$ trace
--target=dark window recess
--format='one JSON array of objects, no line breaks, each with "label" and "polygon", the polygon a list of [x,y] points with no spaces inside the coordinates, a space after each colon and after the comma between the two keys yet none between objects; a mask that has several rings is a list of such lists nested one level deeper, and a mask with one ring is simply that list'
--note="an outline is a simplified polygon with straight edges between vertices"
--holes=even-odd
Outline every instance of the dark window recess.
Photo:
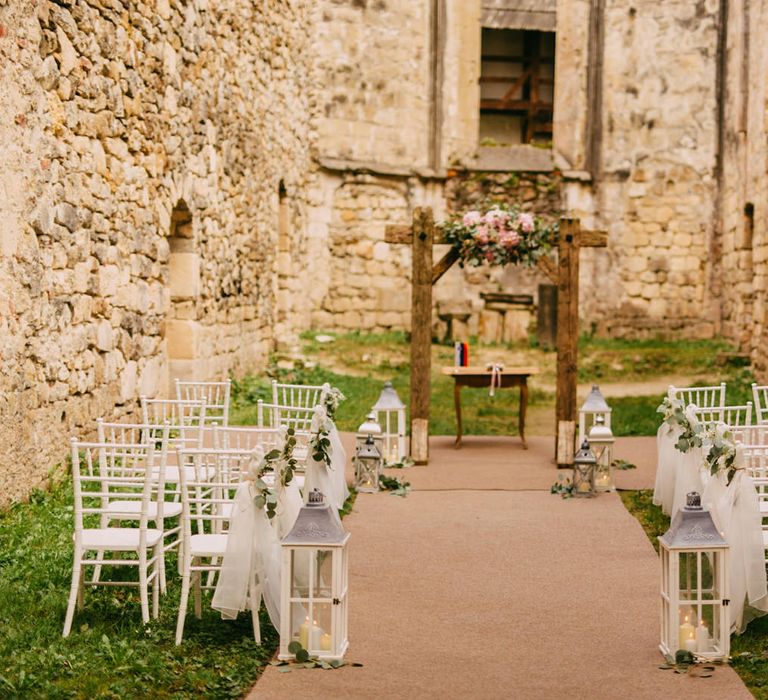
[{"label": "dark window recess", "polygon": [[550,145],[552,137],[554,82],[555,38],[554,32],[483,28],[480,87],[480,145],[512,145],[525,144]]}]

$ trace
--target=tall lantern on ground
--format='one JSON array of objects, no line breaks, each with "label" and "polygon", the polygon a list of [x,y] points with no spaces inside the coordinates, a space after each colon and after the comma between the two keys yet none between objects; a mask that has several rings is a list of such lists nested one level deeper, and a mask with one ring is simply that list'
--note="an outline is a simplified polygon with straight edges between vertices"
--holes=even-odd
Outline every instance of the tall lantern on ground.
[{"label": "tall lantern on ground", "polygon": [[377,419],[382,426],[383,450],[384,465],[399,463],[407,454],[406,447],[406,407],[399,397],[391,382],[387,381],[376,403],[372,409]]},{"label": "tall lantern on ground", "polygon": [[343,528],[337,512],[325,502],[323,494],[316,489],[309,496],[307,504],[301,508],[293,528],[282,540],[280,639],[279,659],[286,660],[296,658],[289,648],[292,642],[297,642],[312,655],[325,660],[342,659],[348,647],[347,625],[348,547],[349,534]]},{"label": "tall lantern on ground", "polygon": [[674,656],[677,650],[687,650],[706,660],[727,659],[729,655],[730,633],[728,566],[729,546],[715,525],[709,512],[702,508],[699,493],[687,493],[687,504],[675,516],[668,531],[659,538],[662,574],[661,597],[662,624],[660,649],[663,654]]},{"label": "tall lantern on ground", "polygon": [[597,415],[588,435],[588,442],[596,457],[595,482],[595,489],[599,492],[606,492],[614,490],[612,475],[613,449],[615,439],[611,430],[605,423],[603,415]]},{"label": "tall lantern on ground", "polygon": [[572,483],[572,495],[576,497],[591,497],[595,496],[595,478],[596,458],[590,447],[589,443],[585,440],[582,444],[580,449],[576,454],[574,458],[573,476]]},{"label": "tall lantern on ground", "polygon": [[363,492],[374,493],[379,491],[379,483],[383,462],[381,454],[375,443],[372,435],[368,435],[366,441],[361,445],[357,446],[354,460],[355,474],[355,487],[358,492]]},{"label": "tall lantern on ground", "polygon": [[598,416],[602,416],[606,427],[611,428],[611,409],[608,405],[599,389],[598,385],[593,385],[591,390],[586,400],[579,410],[579,430],[578,441],[580,445],[587,438],[589,431],[596,420]]}]

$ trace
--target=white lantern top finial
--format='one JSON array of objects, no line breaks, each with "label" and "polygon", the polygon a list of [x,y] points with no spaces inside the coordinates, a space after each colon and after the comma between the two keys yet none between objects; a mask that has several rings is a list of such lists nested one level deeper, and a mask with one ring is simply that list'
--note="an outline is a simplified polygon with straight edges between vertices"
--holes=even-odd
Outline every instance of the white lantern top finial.
[{"label": "white lantern top finial", "polygon": [[379,411],[396,410],[405,408],[405,405],[400,398],[395,390],[391,381],[387,381],[377,401],[373,407],[373,411]]},{"label": "white lantern top finial", "polygon": [[595,422],[590,429],[587,438],[590,444],[597,443],[610,443],[614,442],[614,436],[610,428],[605,425],[605,420],[603,415],[598,414],[595,419]]},{"label": "white lantern top finial", "polygon": [[372,412],[367,415],[366,419],[359,427],[357,432],[361,435],[380,435],[382,431],[381,427],[377,421],[373,412]]}]

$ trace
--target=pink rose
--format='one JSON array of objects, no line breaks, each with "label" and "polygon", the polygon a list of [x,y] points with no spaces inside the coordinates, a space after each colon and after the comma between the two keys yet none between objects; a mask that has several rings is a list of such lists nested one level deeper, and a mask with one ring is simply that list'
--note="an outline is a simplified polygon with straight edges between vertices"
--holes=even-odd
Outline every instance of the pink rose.
[{"label": "pink rose", "polygon": [[533,231],[535,227],[535,223],[534,218],[530,213],[520,213],[518,217],[518,223],[520,227],[523,232],[529,233]]},{"label": "pink rose", "polygon": [[496,208],[488,211],[483,218],[486,224],[490,226],[498,226],[506,221],[508,215],[500,209]]},{"label": "pink rose", "polygon": [[509,248],[517,246],[520,241],[520,236],[516,231],[512,230],[506,230],[501,232],[499,239],[501,245],[505,247]]},{"label": "pink rose", "polygon": [[474,239],[478,244],[483,245],[487,244],[489,241],[488,228],[484,225],[478,225],[476,232],[473,236]]},{"label": "pink rose", "polygon": [[482,216],[479,211],[473,210],[466,213],[463,217],[463,221],[464,225],[469,226],[475,226],[482,221]]}]

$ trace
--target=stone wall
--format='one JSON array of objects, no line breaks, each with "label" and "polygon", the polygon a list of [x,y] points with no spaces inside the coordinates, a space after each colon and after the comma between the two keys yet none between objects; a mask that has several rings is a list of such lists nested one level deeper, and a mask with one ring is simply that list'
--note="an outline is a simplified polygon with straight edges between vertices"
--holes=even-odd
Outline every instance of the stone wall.
[{"label": "stone wall", "polygon": [[312,3],[254,3],[249,0],[193,0],[182,4],[159,0],[120,2],[113,0],[4,0],[0,7],[0,135],[4,156],[0,184],[0,338],[0,438],[2,502],[18,497],[43,480],[50,466],[65,457],[69,436],[90,434],[95,417],[131,414],[139,394],[163,394],[170,374],[210,378],[260,368],[273,341],[277,279],[275,275],[280,181],[285,182],[287,218],[302,227],[314,105],[306,89],[313,81],[308,39]]},{"label": "stone wall", "polygon": [[768,139],[765,117],[768,107],[766,77],[768,73],[768,48],[762,39],[768,19],[763,3],[742,0],[729,4],[723,108],[722,170],[720,184],[720,222],[721,236],[717,242],[721,262],[714,282],[722,301],[723,333],[736,342],[741,350],[750,353],[758,376],[764,381],[768,380],[768,349],[766,345],[768,266]]}]

